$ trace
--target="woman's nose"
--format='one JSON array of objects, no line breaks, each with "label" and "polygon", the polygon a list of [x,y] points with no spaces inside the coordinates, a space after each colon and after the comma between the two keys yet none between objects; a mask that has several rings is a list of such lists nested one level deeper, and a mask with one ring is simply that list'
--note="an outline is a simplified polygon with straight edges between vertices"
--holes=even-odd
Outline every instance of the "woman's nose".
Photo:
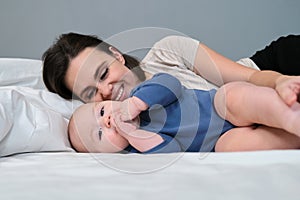
[{"label": "woman's nose", "polygon": [[108,83],[99,83],[97,86],[98,90],[100,93],[104,101],[105,100],[109,100],[111,99],[112,91],[113,87],[112,84]]}]

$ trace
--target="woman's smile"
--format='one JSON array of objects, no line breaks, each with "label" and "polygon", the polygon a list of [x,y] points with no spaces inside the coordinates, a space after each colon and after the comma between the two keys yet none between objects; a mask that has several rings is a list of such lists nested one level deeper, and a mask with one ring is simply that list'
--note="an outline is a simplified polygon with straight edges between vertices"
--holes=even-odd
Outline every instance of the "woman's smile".
[{"label": "woman's smile", "polygon": [[[122,84],[118,87],[116,88],[115,86],[116,90],[115,94],[113,93],[112,99],[116,101],[124,100],[123,99],[124,97],[123,96],[125,95],[123,95],[124,93],[124,83]],[[122,99],[121,97],[122,97],[123,97]]]}]

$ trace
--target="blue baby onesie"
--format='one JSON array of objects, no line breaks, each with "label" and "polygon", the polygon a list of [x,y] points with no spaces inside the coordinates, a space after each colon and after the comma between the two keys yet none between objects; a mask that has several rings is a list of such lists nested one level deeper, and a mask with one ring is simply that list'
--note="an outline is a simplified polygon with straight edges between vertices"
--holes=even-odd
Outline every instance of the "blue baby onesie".
[{"label": "blue baby onesie", "polygon": [[[180,81],[171,75],[163,73],[158,73],[152,77],[152,79],[145,81],[132,90],[131,96],[135,96],[141,99],[149,106],[148,110],[144,111],[139,115],[140,119],[140,129],[157,133],[165,140],[157,146],[143,153],[158,153],[181,152],[209,152],[214,151],[214,147],[219,137],[228,130],[235,127],[231,123],[223,119],[217,114],[213,105],[213,101],[216,91],[216,90],[205,91],[201,90],[188,89],[181,85]],[[124,151],[139,153],[140,152],[129,145]]]}]

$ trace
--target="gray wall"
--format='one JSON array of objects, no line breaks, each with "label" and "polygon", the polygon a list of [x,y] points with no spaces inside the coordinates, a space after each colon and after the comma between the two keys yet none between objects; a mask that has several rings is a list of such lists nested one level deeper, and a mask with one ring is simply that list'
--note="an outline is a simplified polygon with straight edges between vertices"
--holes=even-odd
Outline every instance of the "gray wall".
[{"label": "gray wall", "polygon": [[[59,34],[72,31],[88,34],[95,34],[105,39],[136,28],[141,32],[128,35],[131,39],[128,43],[135,39],[140,41],[147,40],[155,40],[174,31],[196,38],[222,54],[234,60],[252,55],[257,50],[262,48],[272,40],[282,35],[293,34],[300,34],[300,0],[295,0],[0,0],[0,57],[40,58],[43,53]],[[164,29],[151,29],[142,27],[159,27]]]}]

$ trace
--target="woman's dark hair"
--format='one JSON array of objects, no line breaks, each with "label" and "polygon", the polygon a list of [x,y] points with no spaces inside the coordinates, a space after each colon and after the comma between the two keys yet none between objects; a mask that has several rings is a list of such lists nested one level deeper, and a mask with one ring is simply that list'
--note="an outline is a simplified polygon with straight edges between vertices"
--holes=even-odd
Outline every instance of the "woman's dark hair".
[{"label": "woman's dark hair", "polygon": [[[76,33],[69,33],[60,35],[53,45],[44,53],[42,57],[43,63],[43,80],[45,84],[49,91],[56,93],[62,97],[66,99],[72,99],[72,97],[77,97],[66,87],[65,80],[65,76],[71,60],[75,58],[81,51],[88,47],[96,47],[110,55],[113,53],[108,48],[113,46],[103,41],[96,36],[90,35],[84,35]],[[141,81],[145,81],[145,74],[139,66],[139,61],[135,58],[126,54],[122,54],[125,60],[125,65],[135,73]]]}]

